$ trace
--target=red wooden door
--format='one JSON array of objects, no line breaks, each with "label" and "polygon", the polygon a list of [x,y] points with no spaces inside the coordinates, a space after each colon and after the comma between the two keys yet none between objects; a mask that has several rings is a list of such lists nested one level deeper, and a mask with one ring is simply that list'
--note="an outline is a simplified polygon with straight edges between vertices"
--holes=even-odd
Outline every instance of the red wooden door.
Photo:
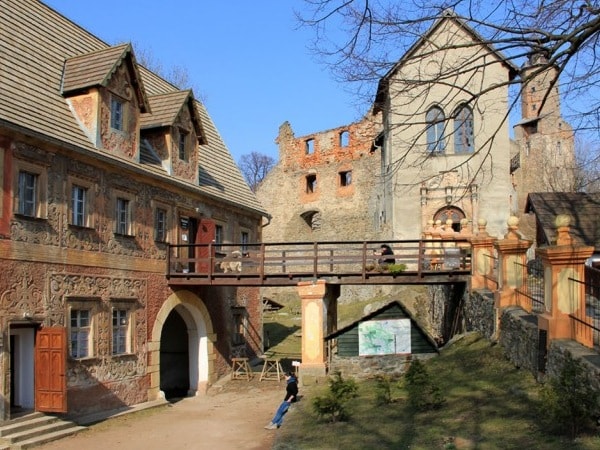
[{"label": "red wooden door", "polygon": [[50,412],[67,412],[66,366],[67,352],[67,330],[63,327],[47,327],[39,330],[36,335],[35,352],[35,411]]},{"label": "red wooden door", "polygon": [[[214,243],[215,235],[215,221],[208,219],[201,219],[195,238],[195,244],[207,244]],[[209,273],[209,256],[214,256],[214,245],[212,248],[212,254],[209,253],[209,247],[203,246],[197,248],[196,258],[200,258],[202,261],[198,266],[197,271],[201,273]]]}]

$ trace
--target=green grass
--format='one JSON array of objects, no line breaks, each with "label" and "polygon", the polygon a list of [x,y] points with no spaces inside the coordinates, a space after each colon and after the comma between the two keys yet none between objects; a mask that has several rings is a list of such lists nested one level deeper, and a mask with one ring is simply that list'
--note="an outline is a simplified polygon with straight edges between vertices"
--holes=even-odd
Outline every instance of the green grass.
[{"label": "green grass", "polygon": [[332,424],[318,419],[312,408],[312,399],[326,390],[328,386],[301,387],[302,400],[294,406],[286,418],[283,427],[278,430],[274,450],[307,449],[313,450],[346,449],[480,449],[528,449],[561,450],[566,449],[600,449],[600,438],[599,434],[582,436],[574,442],[546,433],[538,417],[539,386],[529,372],[516,369],[504,356],[501,348],[476,335],[466,335],[436,357],[426,362],[427,372],[441,388],[446,401],[441,408],[422,412],[412,411],[408,406],[402,383],[393,383],[392,404],[376,405],[376,381],[359,382],[359,396],[351,401],[351,415],[350,421]]}]

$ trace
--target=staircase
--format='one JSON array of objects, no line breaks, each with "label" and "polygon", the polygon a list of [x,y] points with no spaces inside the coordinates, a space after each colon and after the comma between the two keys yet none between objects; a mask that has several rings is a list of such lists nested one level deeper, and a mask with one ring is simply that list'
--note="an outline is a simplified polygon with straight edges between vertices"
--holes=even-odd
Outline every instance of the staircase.
[{"label": "staircase", "polygon": [[62,420],[57,417],[37,412],[4,422],[0,426],[0,450],[16,450],[27,449],[35,447],[51,441],[59,439],[78,432],[86,428],[69,421]]}]

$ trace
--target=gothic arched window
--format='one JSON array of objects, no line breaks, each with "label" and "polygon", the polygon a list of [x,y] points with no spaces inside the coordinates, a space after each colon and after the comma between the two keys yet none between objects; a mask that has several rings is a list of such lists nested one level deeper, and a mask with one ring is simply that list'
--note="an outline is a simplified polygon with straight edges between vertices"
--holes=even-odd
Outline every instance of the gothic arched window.
[{"label": "gothic arched window", "polygon": [[445,120],[445,116],[441,108],[434,106],[427,111],[426,116],[426,126],[427,150],[431,153],[444,153],[445,149],[445,139],[444,134]]},{"label": "gothic arched window", "polygon": [[466,105],[460,105],[456,112],[454,120],[454,153],[473,153],[474,149],[473,115],[472,110]]}]

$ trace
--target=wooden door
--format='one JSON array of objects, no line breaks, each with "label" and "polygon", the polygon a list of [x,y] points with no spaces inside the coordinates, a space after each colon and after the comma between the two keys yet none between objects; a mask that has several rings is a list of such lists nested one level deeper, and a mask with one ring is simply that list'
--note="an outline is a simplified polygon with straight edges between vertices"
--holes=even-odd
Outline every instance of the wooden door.
[{"label": "wooden door", "polygon": [[[201,219],[196,233],[195,240],[196,244],[214,244],[215,235],[215,222],[210,219]],[[198,247],[196,257],[201,259],[202,261],[199,265],[197,271],[201,273],[209,273],[209,257],[214,256],[215,248],[214,250],[214,245],[211,247],[211,251],[209,254],[209,247],[205,246]]]},{"label": "wooden door", "polygon": [[67,354],[67,330],[63,327],[49,327],[38,330],[36,335],[35,350],[35,411],[50,412],[67,412],[66,366]]}]

